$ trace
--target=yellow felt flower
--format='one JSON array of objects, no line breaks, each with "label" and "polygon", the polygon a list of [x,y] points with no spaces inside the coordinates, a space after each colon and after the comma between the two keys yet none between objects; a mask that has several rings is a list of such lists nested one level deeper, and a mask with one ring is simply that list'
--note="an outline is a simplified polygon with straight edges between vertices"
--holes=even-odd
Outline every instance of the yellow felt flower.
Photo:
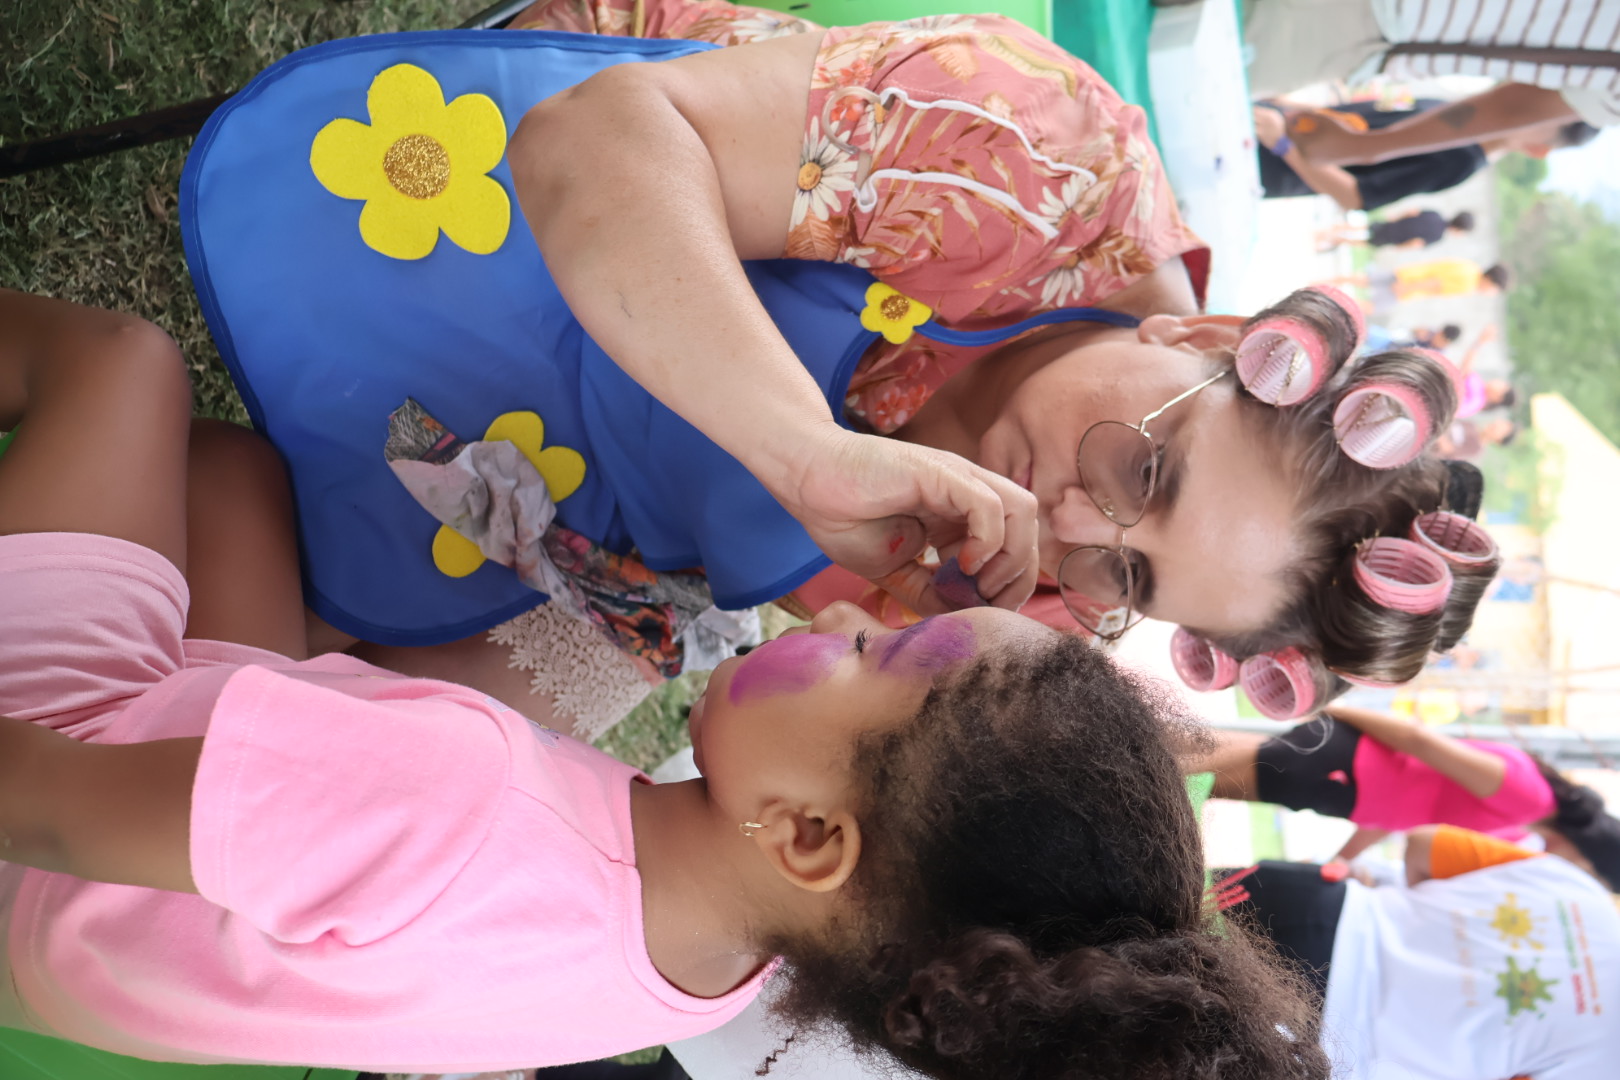
[{"label": "yellow felt flower", "polygon": [[512,208],[506,190],[487,173],[503,159],[507,138],[505,121],[494,101],[484,94],[465,94],[446,104],[440,86],[431,73],[410,64],[398,64],[383,71],[372,81],[367,97],[370,125],[341,117],[321,128],[310,148],[310,166],[322,186],[341,198],[365,201],[358,221],[363,242],[384,255],[399,259],[420,259],[433,252],[440,230],[461,247],[476,254],[491,254],[503,244],[509,229]]},{"label": "yellow felt flower", "polygon": [[[485,441],[510,441],[520,450],[546,482],[548,493],[553,503],[559,503],[577,490],[582,483],[586,472],[586,464],[581,454],[571,448],[560,446],[544,447],[544,423],[536,413],[524,411],[502,414],[490,424],[484,436]],[[431,551],[435,565],[445,575],[458,578],[473,573],[486,561],[477,545],[448,526],[441,526],[434,538]]]},{"label": "yellow felt flower", "polygon": [[860,322],[868,331],[879,332],[890,344],[901,344],[913,335],[915,327],[929,320],[934,315],[931,308],[880,282],[876,282],[869,287],[865,295],[866,307],[861,311]]}]

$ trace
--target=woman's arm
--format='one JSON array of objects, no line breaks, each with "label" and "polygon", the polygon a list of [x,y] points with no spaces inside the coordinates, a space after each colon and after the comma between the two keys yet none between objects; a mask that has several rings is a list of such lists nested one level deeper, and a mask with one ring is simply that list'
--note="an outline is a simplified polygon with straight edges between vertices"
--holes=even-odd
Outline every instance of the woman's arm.
[{"label": "woman's arm", "polygon": [[1476,339],[1456,365],[1461,373],[1466,374],[1471,372],[1480,349],[1497,337],[1498,331],[1495,324],[1489,324],[1479,332]]},{"label": "woman's arm", "polygon": [[1390,830],[1359,826],[1334,857],[1335,860],[1349,861],[1354,859],[1366,850],[1390,835]]},{"label": "woman's arm", "polygon": [[[1333,164],[1322,165],[1306,159],[1297,146],[1288,145],[1279,156],[1312,191],[1331,197],[1344,210],[1362,210],[1363,200],[1355,177],[1345,169]],[[1274,153],[1285,132],[1286,120],[1285,114],[1280,109],[1258,105],[1254,110],[1254,120],[1257,137],[1264,147]]]},{"label": "woman's arm", "polygon": [[638,382],[749,468],[835,560],[887,587],[916,581],[911,563],[927,541],[941,547],[965,539],[961,562],[986,596],[1007,607],[1021,603],[1033,589],[1037,561],[1034,499],[1011,482],[945,453],[852,434],[837,424],[818,386],[801,365],[748,285],[740,260],[782,256],[790,220],[811,75],[821,36],[809,33],[657,63],[616,66],[531,109],[514,136],[509,154],[519,201],[558,287],[587,332]]},{"label": "woman's arm", "polygon": [[1581,118],[1556,89],[1516,83],[1504,83],[1477,95],[1429,110],[1378,131],[1352,132],[1334,122],[1316,119],[1301,131],[1299,121],[1306,113],[1293,117],[1289,130],[1306,159],[1318,165],[1374,164],[1396,158],[1484,142],[1555,121],[1573,121]]},{"label": "woman's arm", "polygon": [[96,881],[195,893],[189,848],[191,794],[203,739],[183,738],[124,745],[87,744],[32,723],[0,716],[0,857],[7,861]]},{"label": "woman's arm", "polygon": [[1429,825],[1408,831],[1405,858],[1408,884],[1415,885],[1425,880],[1450,878],[1485,868],[1538,857],[1536,853],[1525,850],[1500,839],[1450,825]]},{"label": "woman's arm", "polygon": [[1372,711],[1334,705],[1325,710],[1333,718],[1356,727],[1365,735],[1396,751],[1417,759],[1479,798],[1489,798],[1499,791],[1506,777],[1506,765],[1501,758],[1435,731],[1420,723]]}]

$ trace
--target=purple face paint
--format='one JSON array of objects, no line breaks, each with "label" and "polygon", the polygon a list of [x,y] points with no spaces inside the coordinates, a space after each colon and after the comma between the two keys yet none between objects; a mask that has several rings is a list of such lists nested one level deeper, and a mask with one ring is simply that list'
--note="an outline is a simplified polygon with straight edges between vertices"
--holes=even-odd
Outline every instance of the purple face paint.
[{"label": "purple face paint", "polygon": [[935,672],[971,657],[976,650],[976,636],[972,626],[961,618],[935,618],[923,620],[882,641],[879,669],[883,671],[907,669],[920,672]]},{"label": "purple face paint", "polygon": [[932,584],[935,590],[946,602],[958,609],[988,605],[987,601],[979,594],[975,578],[964,573],[956,557],[952,557],[941,565],[932,577]]},{"label": "purple face paint", "polygon": [[825,678],[841,657],[853,652],[852,642],[842,635],[804,633],[774,639],[749,652],[733,677],[728,690],[729,701],[735,705],[765,697],[808,690]]}]

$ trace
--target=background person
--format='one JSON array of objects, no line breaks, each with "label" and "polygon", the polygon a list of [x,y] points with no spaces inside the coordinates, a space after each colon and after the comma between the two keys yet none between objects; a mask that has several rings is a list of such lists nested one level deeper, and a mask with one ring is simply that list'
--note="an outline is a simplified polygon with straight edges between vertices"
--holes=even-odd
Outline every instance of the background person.
[{"label": "background person", "polygon": [[1495,324],[1484,327],[1456,365],[1462,377],[1459,383],[1459,403],[1456,417],[1462,419],[1474,416],[1488,408],[1511,408],[1517,403],[1517,394],[1510,380],[1503,378],[1485,378],[1473,370],[1480,349],[1498,336],[1499,332]]},{"label": "background person", "polygon": [[[1326,164],[1306,158],[1298,143],[1285,133],[1289,116],[1298,112],[1290,106],[1266,104],[1254,109],[1260,177],[1265,198],[1301,197],[1316,194],[1329,195],[1343,210],[1374,210],[1411,195],[1441,192],[1462,183],[1487,164],[1509,153],[1522,153],[1539,159],[1560,148],[1583,145],[1596,135],[1596,129],[1581,122],[1550,122],[1485,141],[1351,165]],[[1380,109],[1377,102],[1353,102],[1333,107],[1332,113],[1356,117],[1372,132],[1397,125],[1442,104],[1428,99],[1412,109]]]},{"label": "background person", "polygon": [[1484,75],[1500,81],[1491,89],[1380,130],[1357,130],[1302,114],[1289,124],[1302,156],[1316,164],[1364,164],[1483,141],[1544,124],[1581,120],[1600,127],[1620,122],[1620,54],[1615,50],[1620,13],[1608,0],[1286,0],[1255,0],[1245,5],[1244,30],[1253,57],[1248,70],[1251,89],[1258,96],[1279,96],[1308,84],[1339,79],[1363,80],[1377,73],[1406,81],[1448,74]]},{"label": "background person", "polygon": [[1448,824],[1518,839],[1533,830],[1545,840],[1546,848],[1601,876],[1613,891],[1620,892],[1620,821],[1605,811],[1602,798],[1592,789],[1572,782],[1541,759],[1514,746],[1482,740],[1455,739],[1419,722],[1349,706],[1334,706],[1311,721],[1273,738],[1238,732],[1218,732],[1215,751],[1189,761],[1187,772],[1214,771],[1214,797],[1266,802],[1351,820],[1359,827],[1335,858],[1351,859],[1390,833],[1432,824]]},{"label": "background person", "polygon": [[1388,311],[1397,305],[1410,300],[1475,294],[1490,295],[1512,289],[1514,279],[1511,269],[1501,262],[1484,268],[1469,258],[1451,257],[1401,264],[1393,267],[1373,266],[1363,273],[1331,279],[1333,285],[1367,290],[1373,312]]},{"label": "background person", "polygon": [[1310,864],[1265,862],[1252,872],[1227,874],[1217,891],[1238,921],[1270,935],[1283,955],[1300,965],[1324,990],[1321,1042],[1334,1060],[1334,1075],[1349,1080],[1395,1075],[1417,1075],[1444,1080],[1498,1080],[1508,1076],[1541,1080],[1600,1080],[1611,1073],[1620,1033],[1603,1002],[1611,971],[1620,970],[1620,912],[1606,888],[1565,859],[1533,854],[1496,839],[1450,826],[1433,826],[1408,832],[1405,862],[1408,887],[1369,885]]},{"label": "background person", "polygon": [[1475,218],[1471,211],[1461,211],[1448,219],[1437,211],[1427,209],[1413,211],[1399,217],[1356,226],[1341,223],[1318,232],[1318,250],[1328,251],[1342,244],[1347,244],[1416,249],[1431,246],[1445,237],[1448,232],[1465,233],[1473,230]]}]

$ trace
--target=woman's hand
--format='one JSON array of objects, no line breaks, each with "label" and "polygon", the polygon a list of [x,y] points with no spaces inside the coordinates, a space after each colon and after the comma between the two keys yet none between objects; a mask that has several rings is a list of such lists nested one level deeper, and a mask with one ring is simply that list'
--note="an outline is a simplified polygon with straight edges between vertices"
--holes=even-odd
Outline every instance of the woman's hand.
[{"label": "woman's hand", "polygon": [[1362,148],[1372,145],[1369,141],[1373,136],[1364,130],[1352,127],[1346,118],[1329,110],[1295,112],[1284,117],[1286,132],[1303,160],[1316,164],[1326,164],[1355,162],[1372,151]]},{"label": "woman's hand", "polygon": [[1035,497],[1011,481],[947,452],[838,428],[830,430],[796,461],[792,474],[777,484],[760,477],[824,552],[837,563],[869,579],[922,615],[942,613],[953,608],[933,587],[930,572],[915,560],[927,546],[957,557],[964,571],[976,576],[980,595],[996,606],[1015,610],[1031,595],[1039,571]]},{"label": "woman's hand", "polygon": [[1272,106],[1258,105],[1253,108],[1253,122],[1257,139],[1266,149],[1271,150],[1286,132],[1286,121],[1284,111]]}]

